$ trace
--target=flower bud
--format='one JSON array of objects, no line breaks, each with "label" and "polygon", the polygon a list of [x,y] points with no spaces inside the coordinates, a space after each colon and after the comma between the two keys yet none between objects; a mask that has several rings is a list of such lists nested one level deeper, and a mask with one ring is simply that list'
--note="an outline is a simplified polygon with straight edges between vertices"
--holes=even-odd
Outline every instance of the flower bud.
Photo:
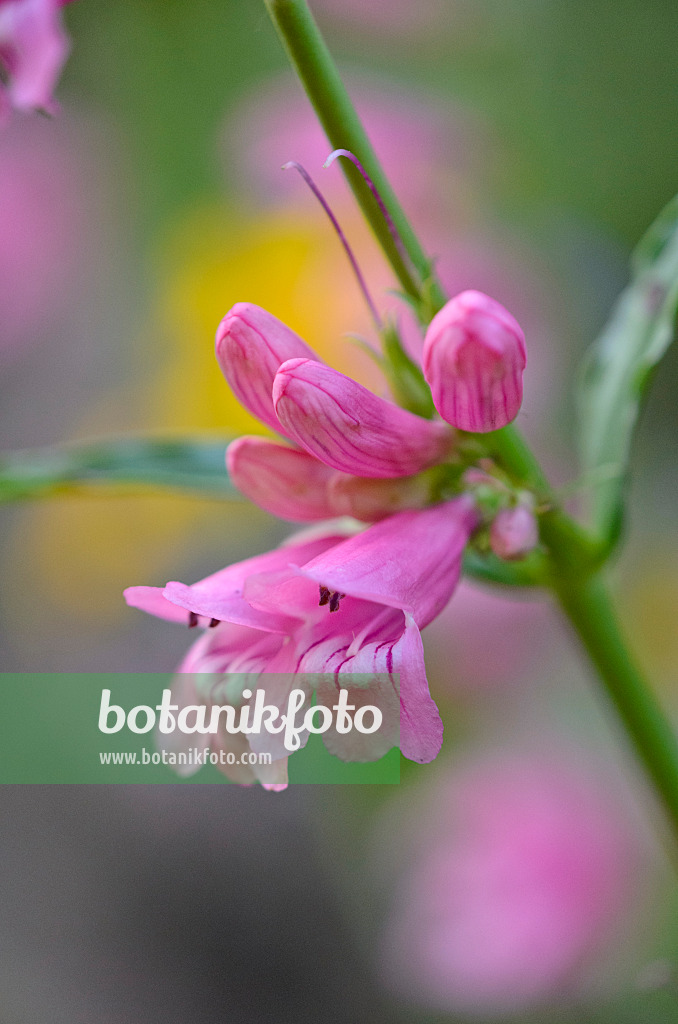
[{"label": "flower bud", "polygon": [[516,417],[522,401],[522,376],[526,363],[524,335],[518,323],[500,303],[478,291],[466,291],[449,301],[432,320],[427,330],[423,350],[423,368],[437,410],[446,421],[461,430],[484,433],[504,427]]},{"label": "flower bud", "polygon": [[524,557],[535,548],[538,542],[538,527],[536,519],[532,510],[524,505],[519,505],[515,507],[500,510],[493,521],[490,530],[490,544],[492,549],[497,556],[505,560],[516,560]]},{"label": "flower bud", "polygon": [[223,374],[236,397],[253,415],[277,432],[283,432],[274,410],[271,394],[274,378],[281,364],[289,359],[300,357],[316,360],[317,356],[296,333],[267,311],[251,303],[236,303],[221,321],[216,336],[216,356]]},{"label": "flower bud", "polygon": [[288,435],[309,453],[335,469],[362,477],[393,478],[412,475],[443,460],[453,446],[454,436],[445,424],[424,419],[379,397],[348,377],[316,361],[300,358],[287,360],[276,374],[273,389],[273,401],[278,420]]},{"label": "flower bud", "polygon": [[303,522],[328,519],[337,514],[328,498],[328,483],[336,475],[334,471],[306,452],[280,444],[262,437],[244,436],[232,442],[227,449],[227,466],[233,483],[247,497],[262,508],[280,518],[292,521]]}]

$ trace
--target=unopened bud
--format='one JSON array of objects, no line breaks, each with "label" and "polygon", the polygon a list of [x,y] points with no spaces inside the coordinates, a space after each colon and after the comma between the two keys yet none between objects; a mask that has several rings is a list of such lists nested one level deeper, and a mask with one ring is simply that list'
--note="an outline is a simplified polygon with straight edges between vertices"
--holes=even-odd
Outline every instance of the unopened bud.
[{"label": "unopened bud", "polygon": [[490,544],[492,549],[497,556],[505,560],[516,560],[524,557],[534,549],[538,542],[538,525],[533,511],[525,505],[519,505],[512,508],[506,508],[499,511],[492,523],[490,530]]},{"label": "unopened bud", "polygon": [[526,362],[524,335],[518,323],[500,303],[478,291],[465,291],[448,302],[431,321],[426,333],[423,352],[423,368],[437,410],[446,421],[461,430],[484,433],[504,427],[516,417],[522,401],[522,377]]}]

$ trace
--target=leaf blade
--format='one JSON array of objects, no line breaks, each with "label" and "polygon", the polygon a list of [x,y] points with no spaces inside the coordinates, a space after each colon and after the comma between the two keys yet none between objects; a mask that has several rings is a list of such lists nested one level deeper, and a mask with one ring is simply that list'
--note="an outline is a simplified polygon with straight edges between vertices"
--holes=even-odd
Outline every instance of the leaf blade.
[{"label": "leaf blade", "polygon": [[632,259],[632,280],[620,296],[603,331],[586,356],[582,368],[578,397],[580,420],[580,449],[584,471],[593,481],[591,491],[592,519],[595,532],[611,546],[620,534],[623,517],[623,500],[633,436],[643,397],[653,370],[668,349],[674,336],[678,301],[678,195],[663,210],[636,247]]},{"label": "leaf blade", "polygon": [[0,455],[0,502],[11,502],[45,497],[59,493],[71,493],[108,486],[136,490],[159,488],[226,498],[240,498],[228,476],[224,457],[228,439],[122,437],[114,439],[86,441],[45,448],[11,452]]}]

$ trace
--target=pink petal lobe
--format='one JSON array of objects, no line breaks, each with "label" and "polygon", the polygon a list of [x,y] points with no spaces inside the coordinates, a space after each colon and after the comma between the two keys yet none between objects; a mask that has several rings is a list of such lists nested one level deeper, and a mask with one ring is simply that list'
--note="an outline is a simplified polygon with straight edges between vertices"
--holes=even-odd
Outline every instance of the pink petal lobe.
[{"label": "pink petal lobe", "polygon": [[219,325],[216,336],[216,356],[223,374],[236,397],[252,414],[275,431],[282,432],[275,412],[271,395],[274,378],[280,366],[289,359],[300,357],[317,361],[317,356],[296,333],[267,311],[250,303],[238,303],[228,312]]},{"label": "pink petal lobe", "polygon": [[426,677],[423,646],[420,633],[412,617],[406,614],[406,627],[395,654],[400,664],[400,696],[401,708],[400,731],[400,748],[404,756],[419,763],[428,763],[436,758],[442,745],[443,733],[443,724],[437,707],[430,694]]},{"label": "pink petal lobe", "polygon": [[463,551],[471,533],[477,524],[477,514],[471,499],[465,496],[449,502],[421,510],[401,512],[381,521],[361,533],[342,542],[303,565],[301,574],[334,591],[410,612],[421,629],[438,615],[453,593],[459,577]]},{"label": "pink petal lobe", "polygon": [[337,514],[328,496],[328,484],[336,474],[328,467],[304,451],[282,445],[268,439],[254,436],[244,436],[231,443],[227,450],[227,467],[231,478],[236,487],[259,507],[282,519],[303,522],[328,519]]},{"label": "pink petal lobe", "polygon": [[276,375],[273,387],[273,401],[278,419],[289,436],[308,452],[335,469],[363,477],[390,478],[411,475],[444,459],[451,449],[454,437],[445,425],[423,419],[377,396],[351,379],[323,364],[298,357],[283,364]]}]

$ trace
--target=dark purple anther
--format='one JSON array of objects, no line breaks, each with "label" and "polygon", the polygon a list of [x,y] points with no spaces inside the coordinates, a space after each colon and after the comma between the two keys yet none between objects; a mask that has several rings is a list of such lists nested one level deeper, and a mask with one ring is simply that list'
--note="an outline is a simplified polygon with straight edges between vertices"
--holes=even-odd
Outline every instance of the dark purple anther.
[{"label": "dark purple anther", "polygon": [[198,626],[198,616],[194,611],[189,612],[188,623],[189,628],[194,628]]},{"label": "dark purple anther", "polygon": [[339,609],[340,601],[346,596],[336,591],[331,594],[329,601],[329,609],[331,613],[335,612]]}]

